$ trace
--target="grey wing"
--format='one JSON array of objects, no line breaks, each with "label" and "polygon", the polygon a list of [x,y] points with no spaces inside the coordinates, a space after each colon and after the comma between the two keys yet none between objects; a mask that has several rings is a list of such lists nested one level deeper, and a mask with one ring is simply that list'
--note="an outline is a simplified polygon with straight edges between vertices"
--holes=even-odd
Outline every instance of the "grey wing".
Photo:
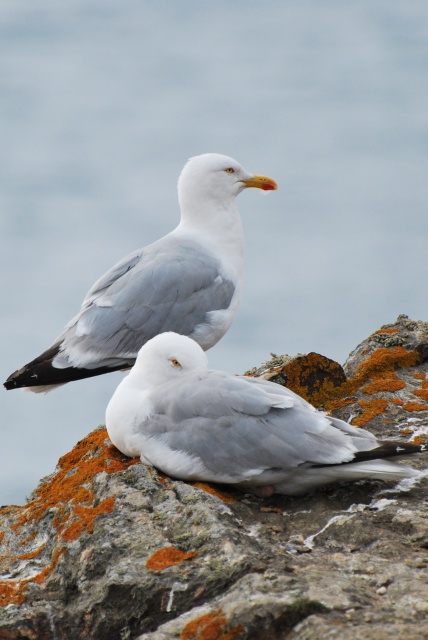
[{"label": "grey wing", "polygon": [[133,269],[138,264],[142,257],[143,249],[139,249],[134,252],[121,259],[117,264],[103,275],[91,288],[86,295],[82,304],[82,308],[87,308],[98,298],[103,294],[108,292],[109,288],[116,282],[125,277],[127,273]]},{"label": "grey wing", "polygon": [[207,313],[216,310],[223,310],[229,307],[235,291],[235,284],[221,275],[221,265],[214,257],[203,252],[196,244],[179,242],[169,235],[161,240],[128,256],[95,283],[85,298],[80,312],[67,326],[62,337],[62,352],[58,358],[57,366],[84,366],[88,368],[116,365],[122,362],[129,365],[133,364],[139,349],[148,340],[159,333],[172,331],[189,336],[198,325],[207,321]]},{"label": "grey wing", "polygon": [[224,482],[242,482],[262,476],[280,474],[297,467],[324,464],[339,464],[352,459],[357,448],[351,434],[332,426],[331,420],[288,389],[262,380],[232,376],[210,371],[207,375],[194,380],[190,378],[176,389],[177,394],[167,396],[165,390],[158,389],[159,396],[154,396],[154,414],[142,427],[146,436],[159,440],[173,451],[181,451],[191,455],[211,473],[209,479]]}]

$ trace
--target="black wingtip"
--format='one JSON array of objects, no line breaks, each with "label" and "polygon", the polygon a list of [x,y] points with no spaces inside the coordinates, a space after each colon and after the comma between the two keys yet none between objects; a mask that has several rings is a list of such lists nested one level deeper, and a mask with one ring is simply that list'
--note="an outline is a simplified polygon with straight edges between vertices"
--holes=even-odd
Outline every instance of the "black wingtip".
[{"label": "black wingtip", "polygon": [[46,374],[49,370],[53,369],[52,364],[53,358],[58,354],[60,345],[55,344],[36,358],[10,375],[3,384],[6,390],[11,390],[24,387],[29,387],[55,383],[52,382],[45,382]]},{"label": "black wingtip", "polygon": [[25,365],[25,366],[11,374],[3,384],[6,390],[11,390],[16,389],[21,387],[30,386],[31,382],[29,378],[30,373],[31,369],[30,369],[29,365]]},{"label": "black wingtip", "polygon": [[13,380],[13,376],[14,374],[11,375],[3,384],[4,388],[7,390],[11,390],[15,388],[17,388],[16,382]]},{"label": "black wingtip", "polygon": [[3,384],[6,390],[11,390],[21,388],[46,387],[60,385],[73,381],[86,378],[93,377],[115,371],[129,369],[133,364],[120,363],[116,366],[90,369],[69,367],[61,369],[53,366],[52,361],[58,353],[60,344],[53,346],[38,357],[20,369],[11,374]]},{"label": "black wingtip", "polygon": [[384,440],[386,441],[378,441],[378,446],[370,451],[360,451],[356,453],[353,462],[394,457],[411,454],[420,453],[426,450],[426,445],[406,442],[394,441]]},{"label": "black wingtip", "polygon": [[[386,459],[405,455],[421,453],[428,450],[427,444],[420,444],[396,441],[377,440],[378,446],[370,450],[364,451],[357,451],[352,459],[342,463],[344,465],[361,462],[366,462],[372,460]],[[325,464],[313,465],[314,467],[323,467],[336,466],[337,462],[333,464]]]}]

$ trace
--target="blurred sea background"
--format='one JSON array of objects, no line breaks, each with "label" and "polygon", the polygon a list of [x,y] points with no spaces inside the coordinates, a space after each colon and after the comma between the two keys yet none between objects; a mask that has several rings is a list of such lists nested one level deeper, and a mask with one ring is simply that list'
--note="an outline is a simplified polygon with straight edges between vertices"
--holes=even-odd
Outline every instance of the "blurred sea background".
[{"label": "blurred sea background", "polygon": [[[415,319],[428,320],[428,158],[428,3],[424,0],[323,0],[252,1],[95,0],[2,0],[0,7],[0,146],[1,380],[46,349],[80,307],[84,295],[93,282],[125,254],[166,234],[179,222],[176,181],[187,157],[213,151],[233,156],[249,170],[276,178],[280,191],[266,194],[250,189],[238,198],[246,237],[245,289],[242,305],[231,331],[209,352],[210,366],[240,373],[277,353],[318,352],[343,363],[350,351],[370,333],[404,313]],[[0,504],[22,503],[41,477],[53,471],[59,457],[104,420],[104,408],[123,374],[110,375],[69,384],[45,396],[18,391],[1,393]]]}]

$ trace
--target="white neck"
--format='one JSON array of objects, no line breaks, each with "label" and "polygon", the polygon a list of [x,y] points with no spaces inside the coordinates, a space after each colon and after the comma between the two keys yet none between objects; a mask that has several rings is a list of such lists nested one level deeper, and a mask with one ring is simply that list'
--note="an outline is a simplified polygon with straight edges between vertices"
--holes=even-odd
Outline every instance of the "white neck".
[{"label": "white neck", "polygon": [[180,198],[181,210],[181,221],[173,233],[190,237],[218,256],[221,260],[238,274],[242,275],[243,265],[244,244],[242,223],[234,198],[228,201],[216,202],[210,200],[196,207],[187,202],[188,208]]}]

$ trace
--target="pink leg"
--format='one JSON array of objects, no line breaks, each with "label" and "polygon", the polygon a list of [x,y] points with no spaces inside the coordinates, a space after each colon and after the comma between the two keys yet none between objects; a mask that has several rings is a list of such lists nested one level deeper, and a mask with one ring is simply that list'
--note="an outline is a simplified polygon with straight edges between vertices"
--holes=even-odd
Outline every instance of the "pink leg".
[{"label": "pink leg", "polygon": [[256,496],[260,497],[265,498],[271,497],[275,492],[275,486],[273,485],[263,485],[265,486],[253,487],[248,491],[251,493]]}]

